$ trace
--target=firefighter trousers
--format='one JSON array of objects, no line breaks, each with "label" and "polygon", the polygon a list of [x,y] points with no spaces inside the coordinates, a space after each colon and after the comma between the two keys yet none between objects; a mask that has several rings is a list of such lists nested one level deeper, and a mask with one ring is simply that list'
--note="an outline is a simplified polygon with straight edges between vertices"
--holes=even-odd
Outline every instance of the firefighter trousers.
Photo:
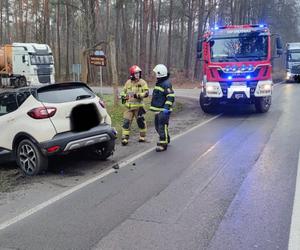
[{"label": "firefighter trousers", "polygon": [[146,136],[147,128],[144,116],[146,112],[144,108],[142,107],[141,107],[137,109],[128,109],[124,112],[123,116],[124,122],[123,120],[122,133],[122,138],[124,138],[128,139],[130,135],[130,132],[133,119],[135,118],[140,131],[140,137],[144,137]]},{"label": "firefighter trousers", "polygon": [[170,115],[165,114],[162,112],[155,114],[155,128],[157,132],[159,135],[159,140],[158,145],[167,146],[170,142],[169,130],[168,129],[169,125],[169,121]]}]

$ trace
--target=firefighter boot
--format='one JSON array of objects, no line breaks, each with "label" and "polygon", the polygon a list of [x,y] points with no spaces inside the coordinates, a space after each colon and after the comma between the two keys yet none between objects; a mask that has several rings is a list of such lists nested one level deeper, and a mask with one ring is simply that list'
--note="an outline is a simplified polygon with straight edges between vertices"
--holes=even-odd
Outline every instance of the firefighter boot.
[{"label": "firefighter boot", "polygon": [[145,137],[140,136],[139,141],[139,142],[143,143],[147,141],[146,140]]},{"label": "firefighter boot", "polygon": [[129,137],[127,136],[123,136],[122,138],[122,142],[121,142],[123,146],[126,146],[128,143]]},{"label": "firefighter boot", "polygon": [[162,152],[167,150],[167,144],[158,143],[156,148],[156,152]]}]

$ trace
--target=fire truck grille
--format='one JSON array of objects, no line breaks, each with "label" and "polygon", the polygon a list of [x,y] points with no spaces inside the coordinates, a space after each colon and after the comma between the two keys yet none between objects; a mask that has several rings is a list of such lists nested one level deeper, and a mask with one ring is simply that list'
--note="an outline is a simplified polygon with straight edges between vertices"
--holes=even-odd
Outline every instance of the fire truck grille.
[{"label": "fire truck grille", "polygon": [[249,74],[253,78],[257,77],[259,74],[261,69],[259,68],[257,68],[254,72],[249,73],[249,72],[233,73],[227,73],[220,69],[218,71],[220,77],[227,80],[228,76],[232,76],[232,79],[246,78]]}]

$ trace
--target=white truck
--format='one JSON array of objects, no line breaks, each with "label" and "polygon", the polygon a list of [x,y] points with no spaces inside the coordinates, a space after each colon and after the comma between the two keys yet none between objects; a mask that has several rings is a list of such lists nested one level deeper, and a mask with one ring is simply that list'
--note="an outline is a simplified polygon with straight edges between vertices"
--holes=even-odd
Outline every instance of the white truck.
[{"label": "white truck", "polygon": [[299,82],[300,80],[300,43],[287,43],[286,50],[286,75],[286,81],[288,82],[292,82],[296,81]]},{"label": "white truck", "polygon": [[55,81],[55,75],[54,62],[52,52],[50,48],[47,44],[25,43],[14,43],[10,44],[7,44],[0,47],[0,87],[22,87],[30,85],[34,85],[54,83]]}]

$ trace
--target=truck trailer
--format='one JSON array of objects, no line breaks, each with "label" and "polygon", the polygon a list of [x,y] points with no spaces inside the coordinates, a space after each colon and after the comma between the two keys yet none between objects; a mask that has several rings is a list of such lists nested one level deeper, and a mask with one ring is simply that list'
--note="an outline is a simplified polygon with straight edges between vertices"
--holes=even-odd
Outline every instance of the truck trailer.
[{"label": "truck trailer", "polygon": [[10,44],[7,44],[0,47],[0,87],[22,87],[30,85],[49,84],[55,81],[54,77],[55,73],[54,66],[54,62],[52,52],[49,46],[45,44],[27,43],[14,43]]},{"label": "truck trailer", "polygon": [[[272,88],[273,84],[272,77],[272,67],[271,60],[274,58],[272,54],[272,43],[270,31],[266,25],[240,25],[236,26],[231,26],[217,27],[205,34],[198,45],[198,53],[203,59],[203,80],[201,88],[200,101],[200,105],[204,112],[209,113],[214,112],[219,105],[229,103],[241,103],[254,104],[257,112],[263,113],[268,111],[271,105]],[[280,36],[276,38],[277,58],[283,53]]]}]

